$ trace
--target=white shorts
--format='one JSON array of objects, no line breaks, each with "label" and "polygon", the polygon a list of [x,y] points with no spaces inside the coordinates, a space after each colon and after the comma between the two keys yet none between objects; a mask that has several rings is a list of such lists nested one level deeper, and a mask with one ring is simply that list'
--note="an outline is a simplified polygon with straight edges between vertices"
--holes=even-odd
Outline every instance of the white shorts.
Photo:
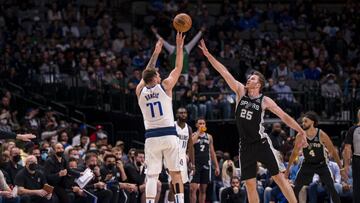
[{"label": "white shorts", "polygon": [[180,159],[179,154],[178,137],[174,135],[168,135],[170,136],[152,137],[145,139],[145,162],[147,169],[147,175],[157,175],[161,173],[162,168],[163,164],[163,159],[169,171],[180,171]]},{"label": "white shorts", "polygon": [[[180,156],[179,154],[180,160],[180,168],[182,180],[182,184],[183,182],[184,184],[188,182],[189,182],[188,170],[187,163],[186,153],[184,152],[180,152]],[[171,181],[171,177],[168,173],[168,180],[169,182]],[[167,166],[164,162],[166,169],[167,167]]]}]

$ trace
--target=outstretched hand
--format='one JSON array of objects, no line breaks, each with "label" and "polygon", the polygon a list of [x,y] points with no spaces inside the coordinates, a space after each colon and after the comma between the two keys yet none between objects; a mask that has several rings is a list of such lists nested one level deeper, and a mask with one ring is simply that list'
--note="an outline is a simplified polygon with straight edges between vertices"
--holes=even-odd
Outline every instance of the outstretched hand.
[{"label": "outstretched hand", "polygon": [[178,49],[183,49],[185,36],[182,32],[177,32],[176,39],[176,44]]},{"label": "outstretched hand", "polygon": [[155,47],[154,53],[156,54],[160,54],[162,50],[163,43],[163,39],[159,39],[156,44]]},{"label": "outstretched hand", "polygon": [[205,44],[205,41],[202,39],[201,38],[200,45],[198,45],[198,46],[202,51],[205,56],[208,57],[210,54]]},{"label": "outstretched hand", "polygon": [[17,135],[16,139],[21,140],[26,142],[31,141],[31,139],[37,138],[36,137],[36,136],[32,134],[17,134]]}]

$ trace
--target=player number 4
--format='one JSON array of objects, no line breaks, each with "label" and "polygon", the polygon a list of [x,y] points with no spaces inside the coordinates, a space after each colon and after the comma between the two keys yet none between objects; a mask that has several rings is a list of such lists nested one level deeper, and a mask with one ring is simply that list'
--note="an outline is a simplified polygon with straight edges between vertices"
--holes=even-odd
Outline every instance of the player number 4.
[{"label": "player number 4", "polygon": [[310,150],[309,154],[313,157],[315,157],[315,155],[314,150]]},{"label": "player number 4", "polygon": [[251,120],[252,118],[252,116],[253,112],[251,111],[247,111],[246,109],[242,109],[240,115],[240,117],[244,118],[248,120]]}]

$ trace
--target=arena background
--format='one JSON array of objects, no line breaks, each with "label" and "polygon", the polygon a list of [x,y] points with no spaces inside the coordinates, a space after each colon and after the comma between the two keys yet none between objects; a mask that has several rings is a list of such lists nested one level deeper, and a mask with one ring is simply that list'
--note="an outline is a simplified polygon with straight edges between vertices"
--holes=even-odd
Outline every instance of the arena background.
[{"label": "arena background", "polygon": [[[350,80],[359,76],[359,25],[358,4],[351,1],[344,2],[340,1],[238,1],[164,1],[126,1],[116,0],[110,1],[80,0],[78,1],[59,1],[54,11],[61,11],[69,15],[59,19],[53,14],[54,19],[47,19],[54,1],[2,1],[0,18],[1,36],[1,88],[4,93],[9,89],[16,100],[18,115],[23,116],[32,108],[40,108],[45,112],[50,106],[60,118],[79,124],[85,123],[89,128],[89,132],[94,131],[96,125],[102,125],[107,132],[112,143],[120,139],[127,143],[126,148],[142,146],[144,127],[137,103],[129,83],[124,85],[124,89],[112,91],[112,86],[97,74],[92,80],[88,69],[89,79],[84,81],[80,58],[86,56],[88,67],[95,67],[95,59],[100,59],[101,66],[108,66],[113,59],[118,62],[110,74],[113,78],[116,70],[122,71],[127,82],[132,76],[133,70],[140,70],[144,68],[156,39],[150,28],[155,26],[159,34],[172,44],[174,33],[171,23],[172,18],[176,13],[183,12],[189,13],[193,19],[193,27],[187,34],[187,43],[203,26],[205,30],[203,37],[211,47],[218,59],[226,65],[236,78],[243,82],[249,69],[258,69],[261,62],[272,63],[272,70],[287,59],[286,52],[298,50],[286,48],[286,43],[298,41],[308,44],[308,49],[324,45],[327,54],[326,63],[332,67],[322,71],[318,78],[288,82],[297,101],[302,107],[286,108],[297,119],[304,111],[313,110],[321,115],[321,127],[328,132],[339,147],[345,132],[355,119],[354,115],[358,101],[358,86],[353,87],[357,93],[349,94]],[[223,119],[218,109],[216,114],[212,119],[208,119],[209,131],[215,138],[215,148],[221,150],[230,150],[233,154],[237,154],[237,136],[232,113],[230,118]],[[334,108],[333,115],[326,115],[327,98],[321,92],[321,88],[329,74],[335,74],[337,83],[341,88],[341,94],[330,108]],[[302,65],[303,70],[308,68],[309,61],[315,60],[317,69],[321,70],[319,59],[310,52],[308,57],[295,52],[295,60]],[[189,55],[199,74],[201,63],[205,60],[196,46]],[[164,50],[158,64],[165,78],[169,70],[168,53]],[[225,46],[219,46],[220,38],[231,48],[234,56],[226,57],[220,56]],[[209,72],[206,76],[216,83],[221,78],[206,61]],[[266,55],[260,56],[255,44],[261,41],[269,46]],[[118,39],[122,43],[128,43],[124,49],[113,51],[113,42]],[[82,19],[89,30],[79,33],[71,27],[83,26]],[[265,122],[269,124],[279,121],[270,114]],[[279,95],[267,87],[266,94],[275,98]],[[213,96],[220,92],[200,92],[199,95]],[[87,37],[95,43],[85,47]],[[174,107],[184,106],[175,98]],[[335,55],[339,55],[341,62],[334,61]],[[141,54],[145,54],[144,58],[136,61]],[[229,90],[222,93],[230,96]],[[270,72],[270,78],[277,80]],[[240,40],[243,45],[237,45]],[[195,125],[191,119],[190,124]],[[45,54],[48,59],[44,60]]]}]

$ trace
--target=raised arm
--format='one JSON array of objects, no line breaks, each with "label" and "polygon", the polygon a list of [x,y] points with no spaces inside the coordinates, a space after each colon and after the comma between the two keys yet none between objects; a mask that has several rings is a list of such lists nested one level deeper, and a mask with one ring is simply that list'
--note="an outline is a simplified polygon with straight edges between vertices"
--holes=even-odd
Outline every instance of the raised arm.
[{"label": "raised arm", "polygon": [[320,134],[320,141],[324,144],[326,148],[332,156],[338,165],[340,169],[341,175],[345,181],[346,179],[347,181],[347,175],[345,171],[345,168],[342,167],[342,164],[339,155],[332,142],[328,135],[325,132],[321,131]]},{"label": "raised arm", "polygon": [[244,93],[245,92],[244,85],[242,84],[233,77],[223,64],[222,64],[211,54],[209,52],[207,48],[203,39],[200,42],[199,48],[201,49],[203,53],[207,58],[211,64],[219,73],[225,80],[229,86],[238,96],[242,96]]},{"label": "raised arm", "polygon": [[[156,44],[155,49],[146,67],[146,69],[150,67],[155,67],[155,65],[159,55],[160,54],[162,49],[163,43],[162,39],[159,39]],[[137,86],[136,89],[136,94],[138,98],[139,96],[141,91],[145,85],[144,81],[142,78],[140,82]]]},{"label": "raised arm", "polygon": [[162,83],[163,86],[168,95],[171,95],[173,87],[175,86],[182,71],[183,65],[183,53],[184,39],[185,37],[182,33],[178,32],[176,36],[176,56],[175,67],[171,72],[169,75]]},{"label": "raised arm", "polygon": [[288,126],[294,130],[298,132],[301,138],[301,142],[298,143],[302,145],[299,147],[304,146],[304,147],[307,145],[306,134],[305,132],[296,121],[285,112],[270,98],[265,96],[263,106],[264,104],[264,108],[269,110],[276,115]]}]

